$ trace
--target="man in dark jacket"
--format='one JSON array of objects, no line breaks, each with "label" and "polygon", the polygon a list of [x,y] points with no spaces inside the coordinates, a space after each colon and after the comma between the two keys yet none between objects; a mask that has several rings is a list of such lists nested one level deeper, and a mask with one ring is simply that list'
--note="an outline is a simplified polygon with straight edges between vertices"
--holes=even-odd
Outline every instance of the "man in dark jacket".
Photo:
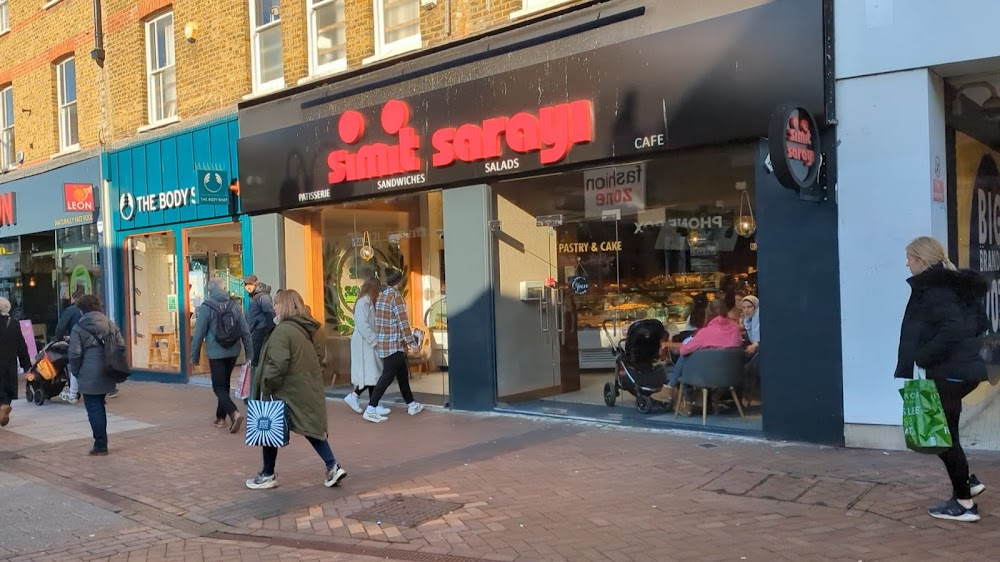
[{"label": "man in dark jacket", "polygon": [[10,317],[11,304],[6,298],[0,297],[0,427],[5,426],[9,423],[9,419],[12,408],[11,403],[17,397],[18,389],[18,377],[17,368],[19,363],[22,369],[27,370],[30,366],[31,362],[23,335],[21,334],[19,322]]},{"label": "man in dark jacket", "polygon": [[[216,277],[210,280],[208,285],[209,293],[207,298],[198,309],[191,348],[192,352],[192,363],[197,364],[200,358],[203,343],[210,365],[212,387],[217,399],[217,407],[214,424],[218,427],[228,427],[231,433],[237,433],[244,418],[230,397],[231,374],[242,348],[249,357],[254,351],[247,323],[238,301],[232,301],[223,280]],[[215,317],[228,310],[236,316],[239,323],[240,340],[227,347],[217,340]]]},{"label": "man in dark jacket", "polygon": [[[55,340],[69,339],[72,331],[83,315],[77,304],[80,298],[84,296],[82,289],[77,289],[72,296],[72,304],[64,310],[58,322],[55,334]],[[69,387],[63,390],[60,394],[60,398],[69,403],[76,403],[79,399],[79,391],[78,380],[71,370],[69,373]]]},{"label": "man in dark jacket", "polygon": [[253,365],[257,365],[262,344],[274,326],[275,313],[271,294],[271,287],[259,281],[256,275],[251,274],[245,277],[244,282],[245,288],[251,299],[246,318],[251,335],[253,347],[253,353],[251,359]]},{"label": "man in dark jacket", "polygon": [[115,389],[115,380],[108,373],[105,358],[105,342],[115,341],[120,348],[126,347],[120,329],[102,311],[100,300],[95,295],[84,295],[78,302],[78,306],[83,315],[71,332],[69,348],[69,364],[73,372],[77,374],[81,392],[92,429],[94,444],[89,455],[107,455],[108,451],[106,396]]}]

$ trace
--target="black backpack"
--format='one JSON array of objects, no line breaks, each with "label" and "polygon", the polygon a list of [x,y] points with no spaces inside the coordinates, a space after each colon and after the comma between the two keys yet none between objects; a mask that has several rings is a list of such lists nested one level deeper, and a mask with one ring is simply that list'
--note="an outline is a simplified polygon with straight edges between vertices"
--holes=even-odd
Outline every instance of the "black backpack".
[{"label": "black backpack", "polygon": [[212,320],[212,325],[216,341],[222,346],[227,348],[232,346],[241,340],[242,332],[241,323],[233,307],[234,302],[231,298],[224,306],[207,300],[202,303],[208,306],[214,313]]},{"label": "black backpack", "polygon": [[125,382],[131,374],[128,362],[126,349],[124,345],[118,345],[117,337],[115,337],[118,332],[117,328],[112,323],[112,328],[108,338],[104,339],[99,337],[91,331],[81,328],[92,336],[103,349],[105,367],[105,371],[108,376],[119,383]]}]

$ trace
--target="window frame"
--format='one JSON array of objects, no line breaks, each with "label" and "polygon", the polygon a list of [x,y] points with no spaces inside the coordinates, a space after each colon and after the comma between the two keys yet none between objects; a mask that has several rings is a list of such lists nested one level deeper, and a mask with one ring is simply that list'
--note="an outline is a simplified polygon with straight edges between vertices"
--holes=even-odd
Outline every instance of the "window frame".
[{"label": "window frame", "polygon": [[392,0],[373,0],[373,5],[375,44],[375,55],[366,61],[375,60],[392,56],[406,52],[422,48],[422,31],[419,24],[420,0],[409,0],[416,3],[418,8],[418,30],[416,34],[390,43],[385,43],[385,21],[384,2]]},{"label": "window frame", "polygon": [[[78,98],[76,86],[77,78],[75,60],[75,54],[68,56],[56,63],[57,107],[57,124],[59,140],[59,152],[66,152],[79,148],[79,133]],[[64,98],[64,79],[66,65],[71,62],[73,63],[74,85],[73,98],[72,102],[66,102]],[[72,106],[78,110],[75,117],[77,133],[75,139],[68,139],[69,131],[64,130],[64,110],[68,115],[70,106]]]},{"label": "window frame", "polygon": [[[175,120],[178,114],[178,103],[176,87],[176,40],[172,44],[172,50],[170,54],[171,64],[158,69],[153,70],[154,58],[153,54],[155,46],[153,44],[156,24],[167,17],[171,17],[171,27],[175,25],[174,13],[171,9],[145,20],[146,65],[147,89],[147,120],[150,125],[155,125]],[[161,75],[173,68],[175,85],[174,111],[172,115],[166,115],[159,119],[155,118],[157,109],[154,105],[154,97],[163,104],[163,92],[158,92],[154,95],[154,76]]]},{"label": "window frame", "polygon": [[[6,171],[13,168],[17,165],[16,158],[15,129],[15,121],[13,111],[13,85],[8,85],[0,89],[0,172]],[[8,115],[6,111],[7,108],[6,97],[10,96],[11,115]],[[9,147],[3,146],[3,138],[9,134]]]},{"label": "window frame", "polygon": [[10,30],[9,11],[9,0],[0,0],[0,35],[8,33]]},{"label": "window frame", "polygon": [[250,0],[249,20],[249,26],[251,53],[252,88],[255,93],[277,90],[285,87],[284,72],[284,63],[282,59],[282,76],[269,82],[261,82],[261,67],[259,37],[262,32],[281,26],[282,20],[280,10],[276,20],[260,26],[257,25],[258,2],[262,0]]},{"label": "window frame", "polygon": [[543,12],[550,10],[554,8],[569,4],[573,0],[522,0],[522,8],[511,12],[510,19],[514,20]]},{"label": "window frame", "polygon": [[316,14],[318,10],[338,3],[346,4],[346,0],[307,0],[308,35],[309,75],[321,75],[339,72],[347,69],[346,40],[346,15],[343,23],[345,30],[345,52],[344,57],[322,65],[318,61],[319,57],[318,48],[318,26]]}]

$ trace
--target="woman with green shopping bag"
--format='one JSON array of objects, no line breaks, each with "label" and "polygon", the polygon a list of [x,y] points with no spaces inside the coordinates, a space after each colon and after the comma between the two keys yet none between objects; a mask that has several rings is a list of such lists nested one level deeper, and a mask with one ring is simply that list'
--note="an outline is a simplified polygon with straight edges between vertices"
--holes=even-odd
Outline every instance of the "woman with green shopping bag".
[{"label": "woman with green shopping bag", "polygon": [[896,378],[912,378],[915,366],[925,371],[927,380],[934,381],[951,436],[951,446],[938,455],[944,463],[953,486],[953,495],[950,500],[929,510],[931,517],[972,523],[979,520],[978,508],[971,498],[985,492],[985,486],[969,473],[968,462],[959,440],[959,420],[962,409],[962,399],[987,378],[986,366],[980,355],[982,336],[989,328],[984,299],[989,286],[980,274],[967,270],[958,271],[946,256],[943,246],[932,237],[919,237],[906,247],[907,265],[913,275],[907,280],[912,290],[902,321]]}]

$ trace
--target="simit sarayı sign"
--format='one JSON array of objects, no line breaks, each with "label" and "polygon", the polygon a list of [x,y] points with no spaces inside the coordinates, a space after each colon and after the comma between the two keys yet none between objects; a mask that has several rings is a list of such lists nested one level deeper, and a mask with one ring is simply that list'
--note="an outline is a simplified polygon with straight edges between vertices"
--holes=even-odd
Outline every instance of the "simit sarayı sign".
[{"label": "simit saray\u0131 sign", "polygon": [[[607,45],[598,28],[551,41],[551,49],[520,49],[520,38],[503,34],[491,39],[486,53],[478,42],[448,49],[445,60],[430,56],[347,80],[337,80],[279,99],[241,103],[238,148],[241,211],[253,214],[408,191],[498,182],[512,176],[643,161],[668,151],[767,136],[767,123],[776,104],[793,98],[819,118],[823,116],[825,75],[822,0],[768,3],[679,27],[668,17],[629,10],[627,17],[641,18],[643,29],[661,29]],[[629,193],[624,190],[612,194],[613,202]],[[783,41],[761,41],[779,35]]]},{"label": "simit saray\u0131 sign", "polygon": [[377,191],[426,184],[428,169],[444,169],[459,163],[482,163],[482,172],[488,174],[520,169],[523,158],[534,158],[538,167],[561,162],[575,145],[592,142],[593,138],[593,108],[589,99],[542,107],[536,112],[522,112],[439,129],[428,134],[419,131],[411,125],[411,109],[405,101],[391,99],[382,106],[379,116],[381,131],[395,141],[363,143],[369,124],[364,114],[355,110],[345,111],[337,120],[337,141],[345,147],[330,150],[326,155],[328,188],[298,194],[299,202],[327,199],[338,186],[347,182],[375,181]]}]

